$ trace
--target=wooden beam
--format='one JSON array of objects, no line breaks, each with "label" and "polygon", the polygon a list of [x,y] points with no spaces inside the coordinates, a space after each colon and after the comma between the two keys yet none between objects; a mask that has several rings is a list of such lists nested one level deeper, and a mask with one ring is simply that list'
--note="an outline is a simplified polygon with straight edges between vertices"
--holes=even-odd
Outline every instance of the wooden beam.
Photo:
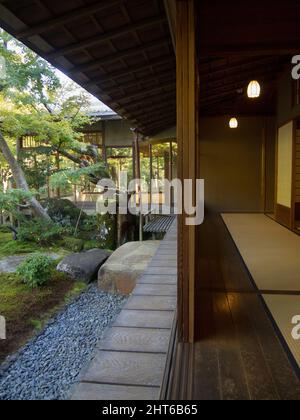
[{"label": "wooden beam", "polygon": [[[200,76],[202,83],[207,82],[219,80],[223,80],[226,78],[230,78],[238,75],[239,76],[251,72],[252,74],[252,79],[256,71],[260,71],[266,69],[274,68],[280,69],[283,65],[283,63],[274,60],[274,57],[267,57],[269,58],[255,60],[255,57],[253,60],[233,65],[224,66],[220,69],[221,68],[214,69],[213,64],[209,71],[201,72],[201,65],[200,68]],[[290,64],[290,59],[287,59],[288,64]]]},{"label": "wooden beam", "polygon": [[176,112],[168,112],[157,116],[153,116],[150,114],[148,118],[144,118],[139,120],[139,123],[148,125],[151,124],[169,119],[173,119],[176,120]]},{"label": "wooden beam", "polygon": [[113,53],[103,57],[104,58],[97,59],[81,65],[76,66],[75,68],[68,71],[68,75],[73,75],[95,69],[102,65],[106,65],[113,62],[126,58],[130,57],[130,56],[142,53],[158,48],[166,46],[170,46],[170,42],[166,37],[157,41],[153,42],[146,43],[141,46],[130,48],[126,50]]},{"label": "wooden beam", "polygon": [[148,125],[142,125],[139,127],[144,132],[149,135],[150,134],[154,131],[152,130],[158,130],[156,131],[162,130],[175,125],[176,123],[176,119],[169,119],[171,120],[166,120],[162,122],[153,123]]},{"label": "wooden beam", "polygon": [[[193,197],[196,193],[196,187],[195,183],[197,176],[198,167],[197,130],[197,77],[196,68],[197,64],[196,55],[196,17],[194,0],[188,0],[184,1],[177,1],[177,39],[176,43],[177,53],[177,122],[178,156],[180,156],[178,163],[178,169],[179,177],[182,181],[190,179],[194,182],[193,191]],[[197,275],[197,263],[196,259],[197,239],[197,233],[196,226],[188,226],[186,218],[189,217],[184,213],[179,217],[178,236],[178,270],[179,280],[178,291],[179,295],[178,304],[178,318],[179,340],[183,342],[193,342],[195,337],[195,279]]]},{"label": "wooden beam", "polygon": [[140,109],[140,107],[138,112],[132,111],[132,113],[133,115],[138,118],[140,116],[145,114],[146,113],[158,113],[162,112],[167,109],[177,110],[176,109],[176,105],[175,100],[174,102],[166,103],[164,103],[160,105],[152,106],[153,107],[150,106],[146,108]]},{"label": "wooden beam", "polygon": [[174,50],[176,50],[176,0],[164,0],[164,5],[165,7],[170,29]]},{"label": "wooden beam", "polygon": [[[115,101],[122,104],[122,106],[125,106],[125,104],[137,98],[141,98],[147,95],[147,99],[151,99],[153,97],[157,97],[158,93],[158,91],[162,91],[164,89],[174,88],[174,95],[176,92],[176,81],[174,80],[173,82],[165,84],[161,84],[160,86],[152,87],[148,89],[144,89],[139,92],[132,94],[128,94],[117,97],[113,97]],[[162,92],[159,94],[163,95],[168,92]]]},{"label": "wooden beam", "polygon": [[124,0],[111,0],[108,2],[105,0],[104,1],[93,4],[89,6],[84,6],[71,11],[60,16],[56,18],[50,19],[32,27],[25,30],[21,31],[16,34],[16,38],[21,39],[28,38],[32,36],[41,34],[46,32],[57,27],[68,23],[80,18],[91,15],[104,10],[111,7],[120,5],[127,2]]},{"label": "wooden beam", "polygon": [[83,49],[98,45],[106,41],[109,41],[126,34],[141,29],[158,24],[166,22],[166,17],[160,15],[155,17],[151,18],[144,19],[138,22],[125,25],[111,31],[108,31],[102,34],[94,36],[83,41],[74,43],[63,48],[57,50],[52,53],[48,54],[46,57],[47,60],[52,60],[55,58],[67,55]]},{"label": "wooden beam", "polygon": [[113,80],[120,77],[125,76],[132,73],[133,74],[137,72],[146,70],[162,64],[167,64],[167,63],[171,64],[175,63],[175,59],[170,59],[170,57],[168,56],[163,55],[163,56],[148,62],[145,64],[136,66],[132,66],[125,68],[124,69],[112,72],[96,78],[95,79],[91,79],[89,83],[84,84],[84,87],[88,87],[92,85],[98,85],[110,80]]},{"label": "wooden beam", "polygon": [[[110,94],[116,91],[121,90],[125,90],[137,87],[138,86],[143,83],[148,83],[153,82],[160,83],[160,84],[165,82],[161,82],[160,78],[164,77],[168,77],[168,82],[174,80],[176,81],[176,73],[169,69],[165,71],[159,72],[159,74],[155,74],[149,77],[145,78],[138,78],[135,80],[128,83],[121,84],[105,89],[106,94]],[[158,86],[153,86],[156,87]]]},{"label": "wooden beam", "polygon": [[201,57],[211,57],[220,56],[224,57],[237,56],[241,57],[242,56],[248,57],[265,55],[266,56],[291,56],[299,53],[299,47],[300,41],[291,40],[293,41],[286,43],[281,43],[273,42],[269,44],[256,43],[254,44],[245,44],[241,43],[238,45],[223,45],[221,44],[217,46],[201,45]]},{"label": "wooden beam", "polygon": [[[172,92],[168,93],[166,93],[163,98],[159,97],[151,98],[152,99],[134,101],[134,103],[126,105],[126,110],[129,112],[134,112],[134,109],[145,109],[149,106],[152,106],[159,105],[168,101],[169,102],[174,101],[171,103],[176,103],[176,96],[177,95]],[[121,109],[122,105],[120,105]]]}]

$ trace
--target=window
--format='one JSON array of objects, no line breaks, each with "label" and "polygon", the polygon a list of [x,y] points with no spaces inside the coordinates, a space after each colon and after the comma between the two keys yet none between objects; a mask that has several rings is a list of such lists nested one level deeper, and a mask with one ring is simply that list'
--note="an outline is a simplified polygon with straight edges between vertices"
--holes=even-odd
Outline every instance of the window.
[{"label": "window", "polygon": [[37,142],[36,144],[35,136],[31,136],[27,135],[29,136],[23,136],[22,141],[22,148],[33,148],[37,147]]},{"label": "window", "polygon": [[85,133],[84,134],[84,143],[89,144],[96,146],[101,147],[103,143],[103,137],[102,132],[87,132]]},{"label": "window", "polygon": [[300,105],[300,79],[298,80],[294,80],[293,83],[292,102],[292,106],[294,107]]}]

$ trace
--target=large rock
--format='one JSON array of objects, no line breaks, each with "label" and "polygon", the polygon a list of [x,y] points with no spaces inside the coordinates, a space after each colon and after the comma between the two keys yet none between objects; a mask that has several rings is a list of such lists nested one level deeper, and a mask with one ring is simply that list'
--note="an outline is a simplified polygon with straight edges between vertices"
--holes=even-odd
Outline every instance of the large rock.
[{"label": "large rock", "polygon": [[98,284],[100,289],[106,292],[113,293],[118,293],[126,295],[130,294],[135,287],[138,278],[143,274],[157,250],[160,243],[159,241],[147,241],[143,242],[130,242],[122,246],[112,254],[105,264],[101,268],[98,275]]},{"label": "large rock", "polygon": [[107,259],[110,255],[112,254],[106,251],[98,249],[94,249],[86,252],[72,254],[63,259],[57,267],[57,271],[63,272],[67,274],[73,279],[79,281],[84,281],[88,283],[92,281],[96,276],[98,271],[101,266]]}]

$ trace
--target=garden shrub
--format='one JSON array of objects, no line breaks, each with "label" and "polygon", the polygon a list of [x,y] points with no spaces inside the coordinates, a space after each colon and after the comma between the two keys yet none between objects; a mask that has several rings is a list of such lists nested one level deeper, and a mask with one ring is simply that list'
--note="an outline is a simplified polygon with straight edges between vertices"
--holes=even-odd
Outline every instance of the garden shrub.
[{"label": "garden shrub", "polygon": [[54,263],[51,258],[41,254],[36,254],[29,257],[21,264],[17,270],[17,274],[21,277],[25,284],[32,288],[37,288],[42,286],[46,284],[51,278],[53,274],[54,270]]},{"label": "garden shrub", "polygon": [[[81,212],[79,208],[77,208],[75,204],[70,201],[66,199],[49,198],[43,203],[47,210],[49,215],[53,221],[63,226],[71,226],[75,228],[76,225]],[[80,225],[82,225],[87,216],[83,211],[80,220]]]},{"label": "garden shrub", "polygon": [[63,247],[73,252],[80,252],[83,250],[84,246],[84,241],[81,239],[76,238],[72,237],[68,237],[64,238]]},{"label": "garden shrub", "polygon": [[48,222],[42,219],[34,219],[36,220],[29,221],[22,224],[18,231],[18,240],[25,242],[32,242],[36,243],[40,245],[50,245],[54,243],[61,238],[64,231],[61,226],[52,222]]},{"label": "garden shrub", "polygon": [[98,242],[100,241],[94,240],[88,240],[90,241],[85,241],[84,244],[84,250],[87,251],[93,249],[102,248],[101,245],[102,244]]},{"label": "garden shrub", "polygon": [[0,233],[8,233],[10,232],[10,228],[9,230],[8,226],[4,225],[0,225]]},{"label": "garden shrub", "polygon": [[15,241],[11,240],[11,234],[9,234],[6,241],[2,243],[2,235],[0,235],[0,257],[15,255],[31,253],[35,252],[39,250],[39,246],[33,243],[26,243],[19,241]]}]

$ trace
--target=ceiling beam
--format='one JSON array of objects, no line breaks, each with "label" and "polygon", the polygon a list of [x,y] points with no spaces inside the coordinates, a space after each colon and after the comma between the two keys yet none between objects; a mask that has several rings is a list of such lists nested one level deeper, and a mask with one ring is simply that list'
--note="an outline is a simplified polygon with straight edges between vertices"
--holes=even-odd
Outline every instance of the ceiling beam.
[{"label": "ceiling beam", "polygon": [[134,31],[154,25],[166,22],[166,17],[160,15],[155,17],[144,19],[138,22],[124,25],[119,28],[92,37],[87,39],[80,42],[77,42],[63,48],[57,50],[52,53],[48,54],[46,57],[47,60],[52,60],[52,59],[70,54],[80,50],[94,46],[106,41],[113,40],[113,39]]},{"label": "ceiling beam", "polygon": [[[171,83],[163,84],[156,87],[152,87],[148,89],[143,89],[142,91],[132,94],[128,94],[112,98],[117,102],[121,102],[122,106],[126,106],[124,105],[128,102],[131,102],[133,99],[143,97],[152,94],[146,98],[149,99],[153,97],[157,97],[158,93],[154,92],[160,91],[164,90],[162,89],[174,88],[174,94],[176,91],[176,82],[175,80]],[[165,94],[167,92],[161,92],[161,95]]]},{"label": "ceiling beam", "polygon": [[132,66],[116,71],[109,73],[94,79],[90,79],[90,82],[86,83],[83,87],[87,87],[100,84],[106,81],[113,80],[116,78],[120,77],[125,76],[132,73],[133,74],[137,72],[146,70],[155,66],[168,63],[172,64],[176,63],[174,59],[169,57],[169,56],[164,55],[156,59],[150,61],[143,65],[138,65]]},{"label": "ceiling beam", "polygon": [[[116,91],[121,90],[125,90],[137,87],[138,86],[143,83],[150,83],[156,82],[160,84],[165,83],[165,81],[161,82],[160,78],[164,76],[169,76],[167,82],[174,81],[176,81],[176,75],[174,70],[173,74],[169,69],[168,71],[162,72],[151,77],[144,78],[140,78],[134,81],[128,83],[122,84],[117,85],[107,89],[105,89],[106,94],[110,95],[111,94]],[[159,86],[153,86],[155,87],[153,88],[157,87]]]},{"label": "ceiling beam", "polygon": [[[148,107],[149,106],[161,105],[163,103],[174,101],[175,104],[176,102],[176,93],[171,91],[171,95],[168,91],[163,97],[163,100],[161,97],[157,97],[157,96],[149,100],[150,99],[144,100],[144,99],[136,101],[134,103],[126,105],[126,111],[128,111],[128,113],[133,112],[135,112],[132,110],[139,109],[144,109]],[[122,105],[120,105],[120,108],[122,108]]]},{"label": "ceiling beam", "polygon": [[170,41],[168,38],[164,38],[157,41],[146,43],[141,46],[130,48],[123,51],[119,51],[99,59],[97,59],[81,65],[77,65],[75,68],[68,71],[68,75],[73,75],[79,73],[83,73],[87,71],[92,70],[100,66],[105,65],[118,60],[130,57],[130,56],[138,54],[143,53],[148,50],[152,50],[157,48],[166,46],[170,46]]},{"label": "ceiling beam", "polygon": [[174,52],[176,49],[176,30],[177,16],[177,12],[176,1],[174,0],[164,0],[164,4],[166,12],[168,19],[172,41],[173,42]]},{"label": "ceiling beam", "polygon": [[[243,89],[244,94],[247,89],[247,82],[244,78],[240,80],[225,84],[223,86],[211,89],[208,89],[204,91],[202,89],[202,93],[199,98],[200,103],[209,100],[210,98],[219,97],[230,92],[234,93],[235,92],[238,96],[237,90]],[[257,80],[261,83],[262,87],[262,94],[265,89],[265,84],[269,82],[270,84],[270,78],[267,77],[268,73],[263,73],[265,74],[258,75]],[[276,73],[272,72],[271,75],[275,77]]]},{"label": "ceiling beam", "polygon": [[214,57],[218,56],[222,57],[239,56],[243,56],[248,57],[265,55],[266,56],[287,56],[297,54],[299,54],[299,48],[300,40],[292,40],[287,43],[280,43],[276,42],[268,44],[257,43],[253,44],[245,44],[240,43],[239,45],[224,45],[212,46],[204,44],[200,46],[201,57]]},{"label": "ceiling beam", "polygon": [[176,110],[176,103],[174,102],[170,102],[168,103],[164,103],[160,106],[157,105],[153,107],[150,106],[144,109],[140,110],[136,112],[132,112],[132,115],[137,118],[138,118],[146,113],[158,114],[166,109],[173,109],[171,110],[175,112]]},{"label": "ceiling beam", "polygon": [[107,0],[102,0],[104,1],[88,6],[84,6],[71,11],[60,16],[56,18],[50,19],[39,24],[19,32],[16,34],[16,38],[21,39],[28,38],[32,36],[41,34],[46,32],[59,26],[66,24],[82,17],[88,16],[114,6],[118,6],[127,2],[124,0],[110,0],[108,3]]},{"label": "ceiling beam", "polygon": [[162,123],[159,122],[155,124],[151,124],[150,126],[143,127],[145,133],[149,136],[153,134],[163,130],[176,124],[176,120],[172,120],[168,121],[165,121]]},{"label": "ceiling beam", "polygon": [[[206,81],[208,82],[212,80],[213,81],[218,80],[248,72],[254,72],[258,70],[269,68],[269,67],[274,68],[276,67],[279,68],[283,67],[283,63],[274,60],[274,56],[273,58],[267,57],[269,58],[255,60],[255,59],[246,62],[242,62],[232,65],[224,66],[221,68],[214,69],[213,63],[208,71],[201,72],[201,65],[200,68],[200,80],[202,80],[202,83]],[[287,59],[287,62],[290,63],[290,59]]]}]

